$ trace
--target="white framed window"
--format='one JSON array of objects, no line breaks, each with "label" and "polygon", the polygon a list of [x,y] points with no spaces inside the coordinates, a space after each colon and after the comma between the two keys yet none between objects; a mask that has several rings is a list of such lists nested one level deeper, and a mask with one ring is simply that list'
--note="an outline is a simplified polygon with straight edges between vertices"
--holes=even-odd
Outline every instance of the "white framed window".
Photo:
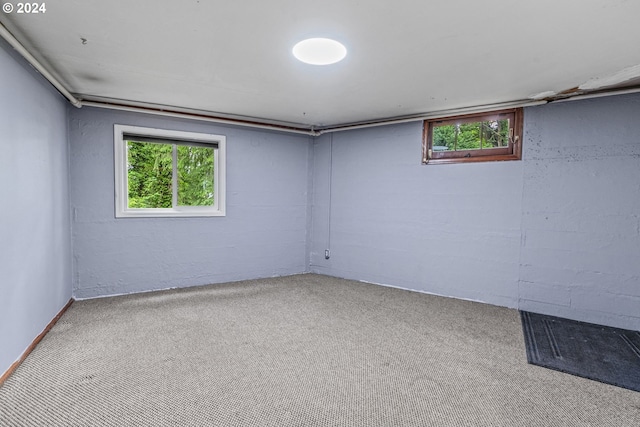
[{"label": "white framed window", "polygon": [[225,216],[225,174],[226,136],[122,125],[114,125],[115,195],[115,217],[170,217]]}]

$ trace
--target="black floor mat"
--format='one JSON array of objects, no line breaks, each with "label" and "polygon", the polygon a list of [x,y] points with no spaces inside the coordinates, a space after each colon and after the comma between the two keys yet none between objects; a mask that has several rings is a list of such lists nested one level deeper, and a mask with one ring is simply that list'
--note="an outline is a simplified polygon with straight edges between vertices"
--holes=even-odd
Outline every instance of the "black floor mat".
[{"label": "black floor mat", "polygon": [[521,311],[521,316],[528,361],[532,364],[591,379],[640,392],[640,332],[575,321],[556,317]]}]

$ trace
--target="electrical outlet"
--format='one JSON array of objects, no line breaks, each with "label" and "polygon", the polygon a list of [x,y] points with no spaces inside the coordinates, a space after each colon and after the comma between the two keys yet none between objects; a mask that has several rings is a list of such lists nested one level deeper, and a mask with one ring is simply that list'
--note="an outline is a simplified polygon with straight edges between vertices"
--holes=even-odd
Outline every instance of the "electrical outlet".
[{"label": "electrical outlet", "polygon": [[325,259],[329,259],[330,257],[330,251],[331,250],[327,249],[325,251]]}]

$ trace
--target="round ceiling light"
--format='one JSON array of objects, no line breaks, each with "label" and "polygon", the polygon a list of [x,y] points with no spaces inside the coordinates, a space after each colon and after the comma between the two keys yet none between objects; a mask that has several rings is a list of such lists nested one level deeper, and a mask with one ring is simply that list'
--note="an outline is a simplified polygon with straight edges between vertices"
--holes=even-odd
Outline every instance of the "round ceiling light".
[{"label": "round ceiling light", "polygon": [[324,38],[311,38],[299,42],[294,46],[292,51],[294,56],[299,60],[305,63],[315,65],[328,65],[336,63],[344,59],[347,53],[345,46],[335,40]]}]

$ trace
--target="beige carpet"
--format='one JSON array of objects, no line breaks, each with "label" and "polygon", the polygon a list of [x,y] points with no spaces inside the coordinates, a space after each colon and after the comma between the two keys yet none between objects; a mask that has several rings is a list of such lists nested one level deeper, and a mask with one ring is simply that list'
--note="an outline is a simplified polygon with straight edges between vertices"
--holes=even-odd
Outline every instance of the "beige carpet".
[{"label": "beige carpet", "polygon": [[640,422],[640,393],[528,365],[517,311],[315,275],[296,276],[76,302],[0,390],[0,426],[492,426],[637,426]]}]

